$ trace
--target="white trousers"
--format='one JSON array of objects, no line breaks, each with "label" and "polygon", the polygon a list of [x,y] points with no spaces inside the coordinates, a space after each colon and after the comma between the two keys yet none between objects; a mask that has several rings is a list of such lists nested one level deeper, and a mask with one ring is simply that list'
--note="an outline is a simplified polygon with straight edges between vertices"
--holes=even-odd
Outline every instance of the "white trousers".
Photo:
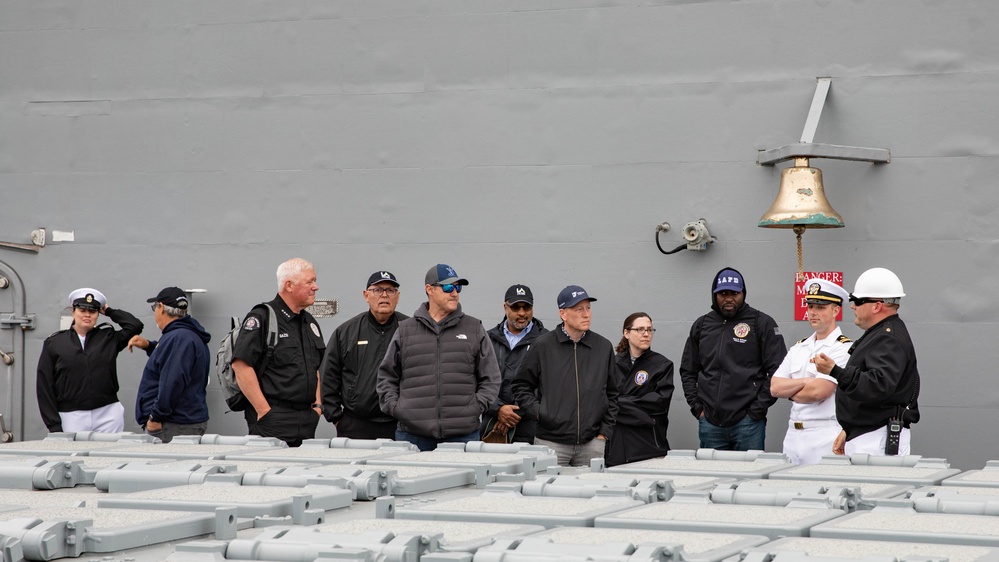
[{"label": "white trousers", "polygon": [[[856,453],[865,453],[874,456],[885,456],[885,447],[887,439],[887,427],[882,427],[878,429],[858,436],[846,442],[845,447],[845,454],[849,456]],[[910,429],[903,427],[900,436],[898,456],[910,455]]]},{"label": "white trousers", "polygon": [[121,433],[124,429],[124,407],[119,401],[93,410],[82,410],[67,412],[59,412],[62,423],[63,432],[76,432],[91,431],[103,433]]},{"label": "white trousers", "polygon": [[839,435],[841,428],[834,421],[827,425],[819,427],[807,427],[807,421],[804,429],[795,429],[793,420],[789,425],[783,444],[783,452],[792,463],[801,465],[814,464],[818,463],[823,456],[830,456],[834,454],[832,449],[835,438]]}]

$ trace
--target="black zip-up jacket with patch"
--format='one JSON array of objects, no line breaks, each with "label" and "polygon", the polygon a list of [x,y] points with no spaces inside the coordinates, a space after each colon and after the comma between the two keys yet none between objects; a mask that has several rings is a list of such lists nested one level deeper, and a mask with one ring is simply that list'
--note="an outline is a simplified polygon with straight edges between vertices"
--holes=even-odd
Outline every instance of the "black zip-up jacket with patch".
[{"label": "black zip-up jacket with patch", "polygon": [[460,307],[437,323],[429,314],[427,302],[416,310],[413,317],[400,322],[379,369],[376,387],[382,411],[399,421],[399,429],[416,435],[438,439],[467,435],[479,429],[480,416],[496,398],[499,388],[500,376],[492,345],[481,322],[476,318],[463,314]]},{"label": "black zip-up jacket with patch", "polygon": [[618,410],[618,391],[613,346],[607,339],[591,331],[585,333],[578,343],[569,339],[561,324],[552,331],[537,338],[532,345],[512,385],[514,396],[524,414],[538,421],[536,437],[562,444],[585,444],[601,434],[607,439],[611,438]]},{"label": "black zip-up jacket with patch", "polygon": [[607,467],[652,458],[665,456],[669,449],[667,436],[669,411],[674,388],[674,363],[661,354],[648,349],[632,363],[629,349],[616,354],[615,360],[618,368],[619,410],[613,437],[608,443],[605,455]]},{"label": "black zip-up jacket with patch", "polygon": [[756,421],[766,418],[767,410],[776,400],[770,393],[770,377],[778,368],[786,353],[786,346],[777,324],[770,316],[743,303],[732,318],[726,319],[719,312],[714,293],[718,275],[716,274],[711,290],[712,310],[693,323],[684,349],[680,367],[680,375],[685,397],[695,419],[703,412],[708,422],[718,427],[730,427],[747,416]]}]

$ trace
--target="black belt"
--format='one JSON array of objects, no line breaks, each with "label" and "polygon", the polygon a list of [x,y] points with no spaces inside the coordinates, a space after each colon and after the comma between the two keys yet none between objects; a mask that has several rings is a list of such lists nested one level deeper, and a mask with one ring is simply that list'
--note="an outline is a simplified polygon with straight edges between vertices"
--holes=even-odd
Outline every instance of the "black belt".
[{"label": "black belt", "polygon": [[301,411],[313,409],[312,408],[311,402],[289,402],[278,400],[268,399],[268,404],[272,407],[277,406],[293,410]]}]

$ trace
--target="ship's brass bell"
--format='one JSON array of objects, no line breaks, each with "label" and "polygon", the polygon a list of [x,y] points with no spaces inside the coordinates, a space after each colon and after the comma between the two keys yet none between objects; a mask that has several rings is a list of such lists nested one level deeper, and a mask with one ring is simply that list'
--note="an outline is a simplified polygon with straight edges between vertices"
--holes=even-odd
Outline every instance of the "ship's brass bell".
[{"label": "ship's brass bell", "polygon": [[779,191],[774,202],[758,223],[758,227],[795,229],[808,228],[844,228],[843,218],[831,206],[825,196],[821,169],[810,167],[807,158],[795,158],[795,165],[782,170]]}]

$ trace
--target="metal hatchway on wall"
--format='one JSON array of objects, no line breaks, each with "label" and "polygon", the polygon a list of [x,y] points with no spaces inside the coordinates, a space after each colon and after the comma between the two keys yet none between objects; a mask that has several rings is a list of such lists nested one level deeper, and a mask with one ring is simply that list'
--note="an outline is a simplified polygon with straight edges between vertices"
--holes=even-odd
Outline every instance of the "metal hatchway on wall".
[{"label": "metal hatchway on wall", "polygon": [[25,341],[24,330],[34,329],[34,315],[27,314],[26,307],[25,289],[20,277],[12,267],[0,260],[0,382],[0,439],[4,442],[24,438],[24,400],[15,400],[16,396],[25,396]]}]

